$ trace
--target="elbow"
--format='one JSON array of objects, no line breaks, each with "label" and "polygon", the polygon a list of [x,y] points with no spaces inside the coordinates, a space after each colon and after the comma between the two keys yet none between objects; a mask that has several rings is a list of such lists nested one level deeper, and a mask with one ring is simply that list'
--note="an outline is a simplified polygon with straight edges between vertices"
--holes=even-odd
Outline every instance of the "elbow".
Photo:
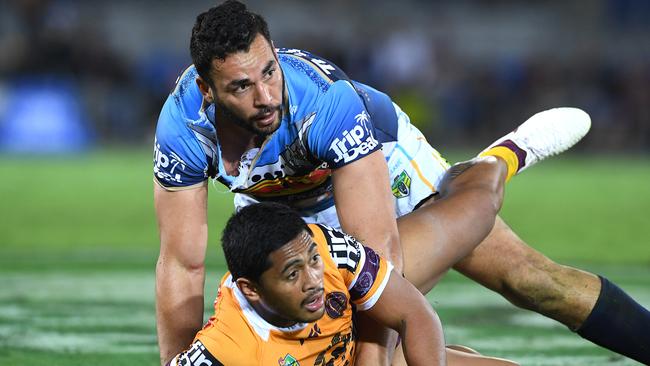
[{"label": "elbow", "polygon": [[197,275],[202,276],[205,272],[205,265],[204,258],[186,258],[169,255],[160,254],[156,266],[156,278],[163,276],[168,273],[172,273],[172,274],[181,272],[188,275]]}]

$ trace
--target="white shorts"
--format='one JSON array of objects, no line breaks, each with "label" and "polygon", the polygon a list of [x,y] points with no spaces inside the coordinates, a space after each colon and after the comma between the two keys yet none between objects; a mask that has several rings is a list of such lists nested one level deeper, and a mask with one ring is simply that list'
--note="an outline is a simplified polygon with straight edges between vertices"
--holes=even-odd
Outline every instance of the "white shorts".
[{"label": "white shorts", "polygon": [[[437,188],[444,174],[449,167],[448,162],[432,147],[428,143],[423,135],[415,126],[411,124],[408,115],[401,110],[399,106],[394,104],[398,119],[398,142],[384,143],[382,148],[388,164],[390,181],[395,203],[395,217],[400,217],[413,211],[419,203],[437,192]],[[303,218],[309,223],[319,223],[340,229],[340,225],[335,207],[332,206],[324,210]]]}]

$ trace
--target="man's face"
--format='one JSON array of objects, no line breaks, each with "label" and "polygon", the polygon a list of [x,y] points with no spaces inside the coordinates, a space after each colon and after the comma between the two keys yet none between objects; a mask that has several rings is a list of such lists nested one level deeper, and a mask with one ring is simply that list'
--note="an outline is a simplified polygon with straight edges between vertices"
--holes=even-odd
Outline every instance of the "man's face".
[{"label": "man's face", "polygon": [[310,323],[321,318],[324,312],[323,263],[319,254],[316,244],[305,230],[293,240],[284,246],[272,252],[269,256],[272,266],[260,277],[258,291],[260,299],[260,304],[271,323],[282,326],[290,326],[297,322]]},{"label": "man's face", "polygon": [[263,136],[271,134],[279,127],[282,116],[282,100],[283,90],[282,73],[273,48],[262,35],[258,34],[252,43],[248,52],[239,52],[229,55],[223,60],[213,59],[210,76],[212,80],[214,97],[218,113],[223,113],[228,119],[253,133]]}]

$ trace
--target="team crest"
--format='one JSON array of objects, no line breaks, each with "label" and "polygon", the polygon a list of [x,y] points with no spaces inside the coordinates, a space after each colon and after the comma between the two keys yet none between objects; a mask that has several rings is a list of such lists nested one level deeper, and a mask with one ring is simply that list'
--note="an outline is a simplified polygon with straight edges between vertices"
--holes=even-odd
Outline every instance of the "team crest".
[{"label": "team crest", "polygon": [[326,312],[330,318],[334,319],[338,318],[342,316],[347,306],[347,298],[344,293],[336,291],[331,293],[327,294],[325,301],[325,308]]},{"label": "team crest", "polygon": [[409,195],[410,191],[411,178],[406,171],[402,171],[394,180],[391,187],[393,195],[397,198],[403,198]]},{"label": "team crest", "polygon": [[300,366],[298,362],[294,357],[289,354],[285,354],[287,355],[279,359],[278,362],[279,366]]}]

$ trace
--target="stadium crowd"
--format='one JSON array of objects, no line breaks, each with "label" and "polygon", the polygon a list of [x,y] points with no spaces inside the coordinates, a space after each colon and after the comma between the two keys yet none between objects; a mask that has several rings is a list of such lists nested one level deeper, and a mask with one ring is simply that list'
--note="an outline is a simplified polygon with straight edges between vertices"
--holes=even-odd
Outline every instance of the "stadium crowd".
[{"label": "stadium crowd", "polygon": [[[479,146],[494,137],[488,132],[507,130],[513,123],[538,110],[561,104],[578,106],[590,112],[594,128],[581,149],[650,152],[650,50],[646,41],[650,36],[650,3],[628,0],[609,0],[524,4],[509,0],[445,2],[406,1],[397,5],[389,3],[331,1],[323,11],[314,4],[285,0],[272,3],[251,0],[250,7],[268,15],[277,46],[303,47],[341,66],[352,78],[376,86],[392,95],[435,146]],[[179,71],[191,62],[187,50],[188,31],[202,2],[117,1],[99,4],[68,0],[14,0],[0,3],[0,97],[0,129],[10,118],[12,106],[7,102],[21,85],[41,85],[58,79],[77,103],[83,125],[97,143],[148,144],[161,106]]]}]

